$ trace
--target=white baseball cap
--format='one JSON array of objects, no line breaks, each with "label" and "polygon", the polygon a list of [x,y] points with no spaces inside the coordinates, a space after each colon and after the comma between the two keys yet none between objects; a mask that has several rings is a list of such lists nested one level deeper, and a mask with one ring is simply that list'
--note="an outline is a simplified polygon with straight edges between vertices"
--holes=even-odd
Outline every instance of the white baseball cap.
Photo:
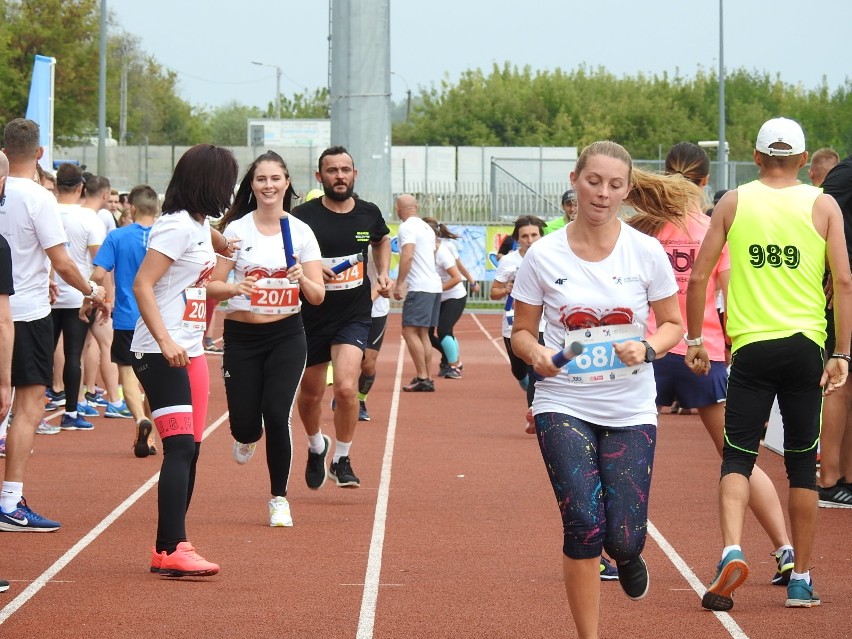
[{"label": "white baseball cap", "polygon": [[[756,140],[755,149],[760,152],[772,156],[790,156],[805,153],[805,137],[801,126],[793,120],[780,117],[766,121],[761,127]],[[780,149],[769,146],[776,143],[783,143],[791,147],[790,149]]]}]

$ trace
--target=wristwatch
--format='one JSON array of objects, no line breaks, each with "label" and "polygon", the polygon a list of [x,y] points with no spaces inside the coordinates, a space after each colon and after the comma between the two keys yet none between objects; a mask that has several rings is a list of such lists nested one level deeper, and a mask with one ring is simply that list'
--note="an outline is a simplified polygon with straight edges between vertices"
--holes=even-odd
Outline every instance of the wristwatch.
[{"label": "wristwatch", "polygon": [[96,297],[98,289],[98,285],[94,281],[90,280],[88,282],[91,288],[91,292],[86,297],[90,299],[94,299]]},{"label": "wristwatch", "polygon": [[654,361],[656,357],[656,352],[652,346],[645,340],[641,340],[641,343],[645,346],[646,350],[644,361],[647,363],[650,363]]},{"label": "wristwatch", "polygon": [[703,343],[703,337],[699,336],[694,339],[688,339],[688,333],[684,333],[684,341],[687,346],[701,346]]}]

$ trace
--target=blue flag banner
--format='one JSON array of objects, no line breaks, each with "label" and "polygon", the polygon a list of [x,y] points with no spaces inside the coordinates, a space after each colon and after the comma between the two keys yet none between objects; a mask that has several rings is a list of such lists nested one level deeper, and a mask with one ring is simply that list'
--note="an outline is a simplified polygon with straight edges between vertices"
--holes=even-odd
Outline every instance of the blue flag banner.
[{"label": "blue flag banner", "polygon": [[45,151],[39,162],[43,169],[47,171],[52,171],[53,141],[54,136],[53,125],[54,99],[54,70],[57,59],[36,54],[35,59],[26,118],[36,122],[40,128],[40,144]]}]

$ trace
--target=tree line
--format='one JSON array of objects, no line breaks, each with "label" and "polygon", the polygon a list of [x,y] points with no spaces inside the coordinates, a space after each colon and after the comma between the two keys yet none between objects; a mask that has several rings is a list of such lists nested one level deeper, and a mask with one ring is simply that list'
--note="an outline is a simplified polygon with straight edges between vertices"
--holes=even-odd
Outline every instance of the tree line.
[{"label": "tree line", "polygon": [[[715,140],[718,136],[718,74],[699,68],[691,78],[675,74],[616,76],[601,67],[581,66],[574,70],[537,71],[506,62],[489,70],[466,70],[455,83],[447,79],[416,92],[409,113],[404,103],[393,105],[393,141],[395,145],[464,146],[583,146],[598,139],[612,139],[626,146],[634,157],[651,159],[678,141]],[[25,114],[34,55],[49,55],[59,60],[56,70],[55,139],[58,145],[71,145],[97,134],[99,59],[99,0],[0,0],[0,116],[3,122]],[[227,145],[245,145],[247,118],[272,117],[273,105],[255,106],[233,102],[213,109],[188,102],[177,94],[177,73],[162,66],[110,17],[107,47],[107,124],[117,138],[120,122],[121,78],[126,72],[128,144],[185,145],[206,142]],[[726,132],[732,160],[750,160],[757,129],[767,118],[783,115],[802,122],[810,150],[829,145],[843,156],[852,149],[852,80],[831,91],[824,78],[816,89],[788,84],[764,72],[736,69],[726,75]],[[281,97],[282,118],[325,118],[330,113],[327,88]]]}]

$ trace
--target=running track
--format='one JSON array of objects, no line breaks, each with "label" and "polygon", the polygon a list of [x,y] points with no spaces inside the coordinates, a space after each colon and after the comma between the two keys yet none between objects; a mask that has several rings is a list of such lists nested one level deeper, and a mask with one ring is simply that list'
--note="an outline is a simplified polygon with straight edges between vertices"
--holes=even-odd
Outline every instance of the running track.
[{"label": "running track", "polygon": [[[399,387],[414,375],[400,340],[399,315],[391,315],[376,384],[367,402],[373,421],[360,425],[351,456],[363,487],[346,491],[329,483],[319,492],[308,491],[302,479],[307,439],[294,414],[295,459],[289,498],[296,526],[271,530],[267,524],[268,481],[261,447],[252,463],[240,468],[233,462],[218,356],[209,355],[212,383],[208,427],[187,527],[190,538],[204,556],[222,565],[216,578],[168,580],[148,572],[149,551],[155,531],[156,485],[161,456],[139,460],[132,456],[133,429],[128,420],[95,419],[96,431],[37,437],[27,476],[26,494],[35,509],[64,523],[62,530],[48,534],[0,534],[0,576],[13,584],[0,598],[0,638],[208,637],[335,638],[574,637],[561,579],[561,525],[534,438],[523,433],[524,397],[509,373],[499,335],[499,315],[466,314],[457,327],[465,367],[463,380],[438,380],[435,394],[403,394]],[[720,543],[715,505],[719,463],[697,417],[663,414],[661,420],[650,512],[651,532],[645,551],[653,585],[642,602],[629,601],[616,583],[602,584],[603,637],[692,638],[852,638],[852,510],[821,510],[813,572],[823,607],[809,610],[786,610],[784,589],[768,584],[774,570],[770,544],[750,515],[743,547],[753,572],[730,614],[702,610],[699,598],[717,563]],[[764,449],[760,461],[786,499],[786,481],[780,457]]]}]

